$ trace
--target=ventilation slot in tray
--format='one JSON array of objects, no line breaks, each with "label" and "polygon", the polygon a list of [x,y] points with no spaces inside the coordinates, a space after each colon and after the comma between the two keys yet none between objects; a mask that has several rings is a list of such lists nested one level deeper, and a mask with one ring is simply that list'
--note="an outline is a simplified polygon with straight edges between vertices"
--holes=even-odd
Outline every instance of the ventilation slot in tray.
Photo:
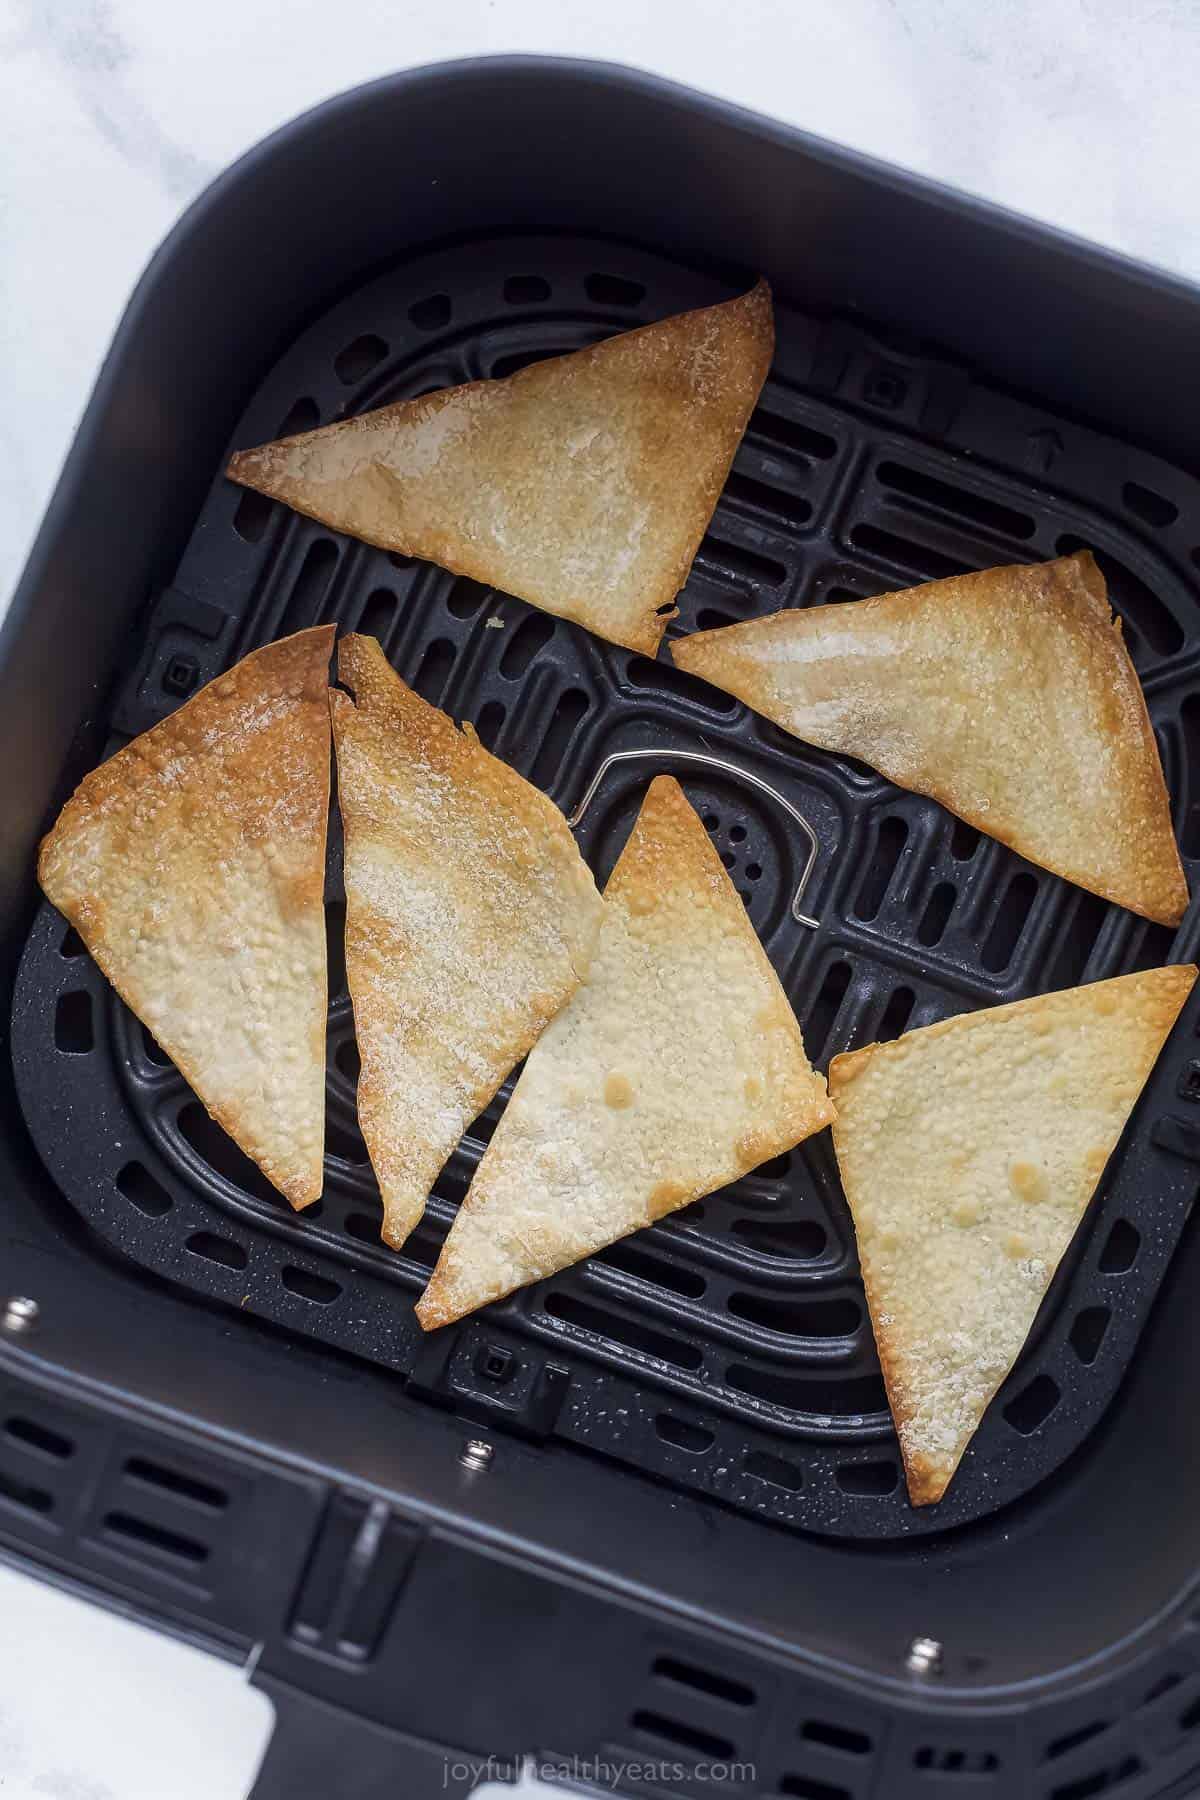
[{"label": "ventilation slot in tray", "polygon": [[493,590],[466,577],[458,577],[446,595],[447,608],[455,618],[464,620],[474,618],[492,594]]},{"label": "ventilation slot in tray", "polygon": [[916,998],[914,991],[907,987],[897,987],[890,997],[875,1032],[876,1042],[892,1041],[906,1031]]},{"label": "ventilation slot in tray", "polygon": [[282,1198],[260,1169],[246,1156],[199,1102],[192,1101],[184,1105],[178,1116],[178,1127],[182,1136],[200,1158],[219,1176],[229,1181],[238,1189],[274,1205],[283,1205]]},{"label": "ventilation slot in tray", "polygon": [[241,1271],[248,1267],[248,1257],[244,1248],[231,1240],[210,1232],[196,1232],[187,1241],[185,1247],[192,1255],[230,1270]]},{"label": "ventilation slot in tray", "polygon": [[713,687],[699,677],[665,662],[634,655],[627,664],[627,679],[634,688],[646,691],[656,691],[702,708],[709,713],[729,714],[735,711],[738,704],[736,698]]},{"label": "ventilation slot in tray", "polygon": [[127,1513],[113,1511],[104,1518],[101,1536],[134,1554],[153,1560],[197,1568],[208,1560],[210,1553],[208,1546],[188,1536]]},{"label": "ventilation slot in tray", "polygon": [[598,305],[631,308],[640,305],[646,294],[646,287],[640,282],[602,272],[596,272],[586,276],[585,289],[588,298]]},{"label": "ventilation slot in tray", "polygon": [[590,1262],[622,1271],[663,1290],[694,1300],[704,1294],[707,1282],[698,1272],[649,1253],[635,1237],[629,1240],[622,1240],[592,1255]]},{"label": "ventilation slot in tray", "polygon": [[1062,933],[1059,947],[1052,962],[1046,985],[1048,992],[1078,984],[1083,977],[1088,961],[1094,950],[1110,910],[1106,902],[1096,896],[1080,892],[1074,897],[1074,912]]},{"label": "ventilation slot in tray", "polygon": [[263,537],[275,510],[275,504],[269,497],[247,487],[242,493],[233,518],[233,529],[246,543],[256,543]]},{"label": "ventilation slot in tray", "polygon": [[724,572],[752,586],[778,587],[787,580],[787,571],[783,564],[773,558],[728,541],[711,533],[704,538],[698,555],[701,561],[713,565],[718,572]]},{"label": "ventilation slot in tray", "polygon": [[734,1365],[728,1369],[727,1380],[730,1388],[788,1409],[832,1417],[864,1415],[887,1412],[886,1390],[880,1375],[841,1378],[831,1375],[798,1377],[741,1365]]},{"label": "ventilation slot in tray", "polygon": [[500,702],[492,700],[485,703],[480,709],[474,722],[477,736],[482,745],[490,751],[494,751],[506,714],[506,709]]},{"label": "ventilation slot in tray", "polygon": [[825,1059],[830,1051],[833,1030],[840,1007],[850,985],[851,972],[849,964],[841,961],[831,964],[805,1021],[805,1039],[810,1056],[815,1059]]},{"label": "ventilation slot in tray", "polygon": [[992,1773],[999,1768],[999,1759],[994,1752],[954,1748],[924,1746],[917,1749],[913,1759],[916,1768],[948,1775],[978,1776]]},{"label": "ventilation slot in tray", "polygon": [[845,1493],[862,1497],[880,1497],[892,1494],[899,1486],[900,1474],[898,1465],[893,1460],[877,1460],[869,1462],[847,1463],[839,1465],[837,1472],[838,1485]]},{"label": "ventilation slot in tray", "polygon": [[1089,1366],[1094,1362],[1102,1344],[1111,1315],[1108,1308],[1096,1306],[1086,1308],[1079,1313],[1072,1326],[1069,1337],[1070,1344],[1081,1362]]},{"label": "ventilation slot in tray", "polygon": [[676,1750],[711,1761],[724,1762],[731,1760],[736,1753],[735,1746],[731,1740],[686,1721],[677,1720],[657,1711],[642,1709],[634,1713],[631,1722],[636,1731]]},{"label": "ventilation slot in tray", "polygon": [[540,304],[550,300],[552,293],[551,285],[539,275],[514,275],[508,277],[503,284],[503,298],[508,305],[519,306]]},{"label": "ventilation slot in tray", "polygon": [[1038,881],[1030,874],[1022,871],[1011,878],[981,952],[981,962],[986,970],[999,974],[1009,966],[1022,936],[1038,891]]},{"label": "ventilation slot in tray", "polygon": [[705,1696],[733,1706],[744,1708],[754,1705],[756,1700],[755,1690],[748,1684],[714,1671],[700,1668],[669,1656],[657,1657],[652,1666],[652,1675],[689,1688]]},{"label": "ventilation slot in tray", "polygon": [[386,648],[396,619],[398,602],[395,594],[387,588],[376,588],[370,592],[363,604],[356,628],[360,634],[375,638]]},{"label": "ventilation slot in tray", "polygon": [[665,1443],[694,1455],[706,1454],[715,1443],[715,1434],[712,1430],[681,1419],[666,1413],[660,1413],[655,1419],[655,1428],[658,1436]]},{"label": "ventilation slot in tray", "polygon": [[132,1161],[123,1166],[115,1178],[117,1189],[136,1209],[147,1217],[161,1218],[170,1211],[173,1203],[170,1195],[158,1180],[140,1163]]},{"label": "ventilation slot in tray", "polygon": [[[734,471],[727,479],[724,494],[725,498],[745,507],[766,513],[795,528],[803,527],[811,518],[813,513],[812,503],[803,497]],[[722,546],[716,560],[724,560],[728,554],[728,547]],[[786,578],[786,571],[780,570],[780,579]]]},{"label": "ventilation slot in tray", "polygon": [[282,421],[275,435],[284,438],[304,433],[316,428],[320,422],[319,408],[314,400],[308,397],[302,397],[295,401]]},{"label": "ventilation slot in tray", "polygon": [[851,1790],[842,1785],[805,1775],[788,1773],[783,1775],[778,1784],[779,1793],[791,1800],[855,1800]]},{"label": "ventilation slot in tray", "polygon": [[293,1295],[318,1305],[329,1305],[339,1299],[343,1291],[340,1284],[303,1268],[288,1266],[281,1271],[281,1279],[285,1288]]},{"label": "ventilation slot in tray", "polygon": [[567,1292],[552,1292],[546,1297],[544,1310],[550,1317],[564,1321],[579,1330],[627,1347],[640,1353],[681,1369],[698,1369],[704,1359],[697,1347],[639,1322],[580,1300]]},{"label": "ventilation slot in tray", "polygon": [[884,462],[876,471],[879,482],[886,488],[906,498],[921,502],[940,512],[948,513],[1011,538],[1022,539],[1032,537],[1037,527],[1032,516],[981,495],[932,477],[919,470],[891,462]]},{"label": "ventilation slot in tray", "polygon": [[1131,1269],[1137,1257],[1140,1244],[1140,1234],[1135,1226],[1125,1219],[1118,1219],[1112,1227],[1101,1254],[1099,1266],[1101,1274],[1122,1274]]},{"label": "ventilation slot in tray", "polygon": [[54,1507],[54,1497],[48,1490],[15,1476],[0,1467],[0,1512],[5,1503],[24,1512],[43,1517],[50,1515]]},{"label": "ventilation slot in tray", "polygon": [[954,885],[948,882],[942,882],[935,886],[925,907],[917,928],[918,943],[930,949],[940,943],[950,919],[957,895]]},{"label": "ventilation slot in tray", "polygon": [[971,572],[972,565],[939,550],[933,546],[866,523],[854,526],[850,540],[855,547],[911,573],[914,582],[939,579]]},{"label": "ventilation slot in tray", "polygon": [[728,1308],[733,1315],[769,1330],[792,1336],[835,1338],[851,1335],[861,1323],[861,1312],[857,1302],[847,1298],[830,1299],[802,1298],[783,1300],[778,1298],[734,1292],[728,1299]]},{"label": "ventilation slot in tray", "polygon": [[287,636],[316,624],[322,616],[322,607],[338,562],[338,548],[331,539],[319,538],[310,544],[292,587],[278,626],[278,636]]},{"label": "ventilation slot in tray", "polygon": [[1049,1742],[1044,1753],[1044,1760],[1048,1761],[1055,1760],[1081,1747],[1109,1729],[1109,1721],[1095,1720],[1059,1736]]},{"label": "ventilation slot in tray", "polygon": [[500,674],[508,680],[515,682],[522,679],[535,659],[553,638],[555,631],[554,621],[543,613],[530,611],[515,627],[508,628],[499,666]]},{"label": "ventilation slot in tray", "polygon": [[854,910],[857,917],[866,922],[875,919],[882,905],[892,878],[899,864],[908,836],[908,823],[899,816],[892,815],[883,818],[878,825],[872,850],[855,899]]},{"label": "ventilation slot in tray", "polygon": [[449,295],[439,293],[428,296],[408,307],[408,318],[421,331],[433,331],[443,329],[451,320],[453,308]]},{"label": "ventilation slot in tray", "polygon": [[784,1459],[765,1452],[750,1452],[744,1459],[743,1466],[745,1474],[791,1493],[799,1492],[804,1487],[804,1478],[802,1470]]},{"label": "ventilation slot in tray", "polygon": [[950,851],[955,860],[961,862],[970,860],[975,854],[982,839],[980,832],[962,820],[955,818],[951,820]]},{"label": "ventilation slot in tray", "polygon": [[186,1504],[211,1513],[221,1513],[229,1506],[229,1495],[226,1490],[203,1478],[143,1456],[134,1456],[125,1463],[124,1474],[130,1481],[169,1496]]},{"label": "ventilation slot in tray", "polygon": [[1129,1754],[1116,1763],[1055,1786],[1050,1790],[1046,1800],[1095,1800],[1096,1796],[1106,1795],[1118,1800],[1118,1790],[1143,1772],[1144,1765],[1139,1757]]},{"label": "ventilation slot in tray", "polygon": [[812,1260],[821,1256],[826,1249],[828,1238],[825,1228],[814,1220],[794,1220],[762,1221],[752,1218],[736,1219],[732,1225],[732,1232],[759,1254],[791,1260]]},{"label": "ventilation slot in tray", "polygon": [[448,639],[437,639],[430,644],[423,657],[413,683],[415,690],[432,705],[439,705],[455,659],[455,647]]},{"label": "ventilation slot in tray", "polygon": [[531,777],[534,783],[544,789],[549,789],[563,771],[565,757],[577,728],[590,711],[590,703],[585,690],[570,687],[559,698],[534,762]]},{"label": "ventilation slot in tray", "polygon": [[800,456],[819,462],[829,460],[835,456],[838,447],[836,439],[827,433],[771,410],[765,403],[752,416],[748,429],[748,436],[765,438],[771,444]]},{"label": "ventilation slot in tray", "polygon": [[342,349],[334,359],[334,369],[340,381],[349,386],[355,385],[366,377],[388,354],[388,345],[376,335],[368,333],[356,338]]},{"label": "ventilation slot in tray", "polygon": [[859,1756],[869,1755],[872,1749],[872,1739],[864,1731],[823,1720],[808,1720],[801,1726],[800,1735],[802,1739],[843,1754]]},{"label": "ventilation slot in tray", "polygon": [[1141,520],[1159,529],[1169,526],[1179,517],[1179,507],[1164,496],[1135,482],[1127,481],[1122,488],[1122,497],[1127,507]]},{"label": "ventilation slot in tray", "polygon": [[36,1420],[18,1416],[5,1420],[2,1435],[12,1443],[39,1456],[54,1462],[64,1462],[70,1459],[74,1453],[75,1447],[73,1440],[56,1430]]},{"label": "ventilation slot in tray", "polygon": [[69,1055],[85,1055],[93,1050],[95,1041],[92,1013],[92,997],[86,990],[79,990],[62,995],[57,1003],[54,1034],[56,1046],[62,1052]]},{"label": "ventilation slot in tray", "polygon": [[1058,1404],[1062,1394],[1057,1384],[1049,1374],[1040,1374],[1003,1408],[1003,1416],[1020,1433],[1027,1436],[1040,1429]]}]

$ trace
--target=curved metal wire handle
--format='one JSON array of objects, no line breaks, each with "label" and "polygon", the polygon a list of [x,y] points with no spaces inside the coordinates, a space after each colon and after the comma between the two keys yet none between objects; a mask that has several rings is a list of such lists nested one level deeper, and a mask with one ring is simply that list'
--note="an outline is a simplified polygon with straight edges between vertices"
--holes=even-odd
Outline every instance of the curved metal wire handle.
[{"label": "curved metal wire handle", "polygon": [[686,750],[667,748],[648,748],[613,752],[604,759],[575,810],[568,818],[568,824],[573,830],[582,821],[608,771],[618,763],[650,759],[682,761],[714,768],[760,791],[781,807],[801,830],[809,845],[808,855],[792,899],[791,914],[798,923],[813,929],[819,928],[819,921],[803,912],[801,902],[818,855],[819,841],[809,822],[786,798],[756,775],[736,764],[714,756]]}]

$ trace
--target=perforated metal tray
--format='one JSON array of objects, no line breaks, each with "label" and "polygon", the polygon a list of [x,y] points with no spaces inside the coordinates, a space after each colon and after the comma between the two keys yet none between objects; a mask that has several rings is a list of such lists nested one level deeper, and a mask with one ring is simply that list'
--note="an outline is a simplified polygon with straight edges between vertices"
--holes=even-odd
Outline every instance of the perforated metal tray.
[{"label": "perforated metal tray", "polygon": [[[38,913],[16,983],[14,1053],[25,1118],[52,1176],[87,1224],[121,1254],[192,1289],[394,1370],[437,1404],[538,1437],[554,1434],[787,1525],[861,1539],[945,1530],[1018,1498],[1080,1447],[1117,1389],[1194,1196],[1196,1136],[1185,1121],[1200,1078],[1189,1017],[1171,1042],[1022,1358],[940,1507],[908,1507],[828,1135],[558,1277],[425,1340],[411,1310],[506,1095],[477,1123],[438,1181],[426,1219],[399,1256],[378,1243],[379,1200],[354,1117],[356,1051],[341,965],[340,843],[334,829],[328,890],[331,991],[326,1195],[298,1219],[212,1121],[47,905]],[[628,748],[708,752],[767,784],[812,822],[821,848],[804,901],[818,928],[799,926],[789,906],[808,848],[781,807],[736,774],[649,760],[613,769],[579,828],[582,850],[603,882],[656,768],[674,767],[710,831],[799,1013],[813,1060],[959,1011],[1180,958],[1193,942],[1085,895],[856,764],[806,748],[706,684],[450,574],[343,539],[217,477],[172,585],[158,598],[112,708],[113,748],[257,644],[322,619],[376,635],[406,678],[571,811],[606,756]],[[1200,638],[1188,546],[1200,541],[1200,485],[1173,468],[997,392],[909,342],[780,308],[777,361],[686,589],[673,633],[1089,544],[1098,553],[1148,695],[1190,873],[1200,849]],[[567,236],[503,236],[423,253],[346,297],[289,347],[253,397],[233,440],[243,446],[461,380],[495,375],[733,290],[728,283],[640,249]]]}]

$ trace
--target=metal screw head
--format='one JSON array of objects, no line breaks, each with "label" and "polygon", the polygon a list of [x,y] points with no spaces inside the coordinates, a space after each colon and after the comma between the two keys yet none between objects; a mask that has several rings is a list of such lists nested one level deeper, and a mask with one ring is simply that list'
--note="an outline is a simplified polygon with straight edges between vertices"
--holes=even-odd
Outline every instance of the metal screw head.
[{"label": "metal screw head", "polygon": [[464,1467],[474,1470],[484,1470],[491,1464],[494,1454],[493,1445],[483,1440],[473,1439],[467,1441],[460,1452],[459,1460]]},{"label": "metal screw head", "polygon": [[940,1675],[943,1667],[943,1646],[939,1641],[925,1636],[917,1636],[911,1642],[905,1655],[905,1664],[910,1673],[923,1677],[930,1677]]},{"label": "metal screw head", "polygon": [[15,1334],[30,1330],[37,1321],[40,1309],[36,1301],[28,1297],[14,1296],[6,1301],[0,1320],[5,1330]]}]

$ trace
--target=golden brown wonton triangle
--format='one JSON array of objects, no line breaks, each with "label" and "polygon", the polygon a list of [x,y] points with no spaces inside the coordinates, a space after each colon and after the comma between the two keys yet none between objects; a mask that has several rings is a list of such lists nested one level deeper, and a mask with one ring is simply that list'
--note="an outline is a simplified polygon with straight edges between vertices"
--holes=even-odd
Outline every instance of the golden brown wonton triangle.
[{"label": "golden brown wonton triangle", "polygon": [[339,677],[355,694],[331,693],[341,809],[346,838],[346,966],[362,1068],[358,1085],[358,1117],[384,1199],[384,1240],[398,1248],[419,1220],[436,1176],[465,1131],[585,976],[604,906],[560,811],[540,792],[402,682],[373,638],[350,635],[339,644]]},{"label": "golden brown wonton triangle", "polygon": [[1137,676],[1107,602],[1104,579],[1089,551],[1050,562],[991,569],[865,600],[786,612],[690,636],[670,645],[675,663],[730,692],[808,743],[863,759],[901,786],[930,795],[966,821],[1053,872],[1151,919],[1177,925],[1189,901],[1158,751]]},{"label": "golden brown wonton triangle", "polygon": [[430,1330],[545,1276],[727,1183],[818,1130],[834,1117],[823,1080],[808,1064],[796,1018],[713,845],[678,784],[666,776],[655,779],[605,892],[605,913],[588,980],[535,1045],[456,1218],[417,1313]]},{"label": "golden brown wonton triangle", "polygon": [[987,1407],[1019,1355],[1056,1268],[1067,1249],[1135,1102],[1196,979],[1196,967],[1179,964],[966,1014],[833,1059],[828,1082],[837,1111],[833,1141],[853,1218],[870,1313],[914,1505],[940,1500]]},{"label": "golden brown wonton triangle", "polygon": [[536,363],[503,380],[474,382],[385,407],[311,432],[234,455],[228,476],[329,525],[391,551],[423,557],[570,619],[619,644],[653,655],[720,493],[771,361],[774,338],[770,290],[762,281],[748,295],[609,338],[580,352]]},{"label": "golden brown wonton triangle", "polygon": [[330,762],[327,674],[333,636],[332,626],[304,631],[254,652],[85,778],[41,846],[38,877],[48,897],[73,924],[102,970],[180,1069],[210,1112],[296,1208],[317,1200],[323,1184],[327,976],[323,898]]}]

